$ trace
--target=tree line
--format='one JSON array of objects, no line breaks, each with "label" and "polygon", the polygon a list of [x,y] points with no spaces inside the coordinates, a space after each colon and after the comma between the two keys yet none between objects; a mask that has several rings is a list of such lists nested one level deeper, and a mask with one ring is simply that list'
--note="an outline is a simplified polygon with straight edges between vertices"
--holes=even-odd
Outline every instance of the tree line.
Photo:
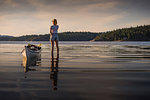
[{"label": "tree line", "polygon": [[150,41],[150,25],[145,25],[143,26],[139,26],[135,27],[125,28],[115,30],[108,32],[106,32],[97,36],[97,37],[93,39],[96,41]]},{"label": "tree line", "polygon": [[[59,40],[62,41],[91,41],[89,40],[98,41],[150,41],[150,25],[143,25],[145,26],[141,26],[126,28],[118,29],[111,31],[101,33],[99,32],[100,33],[88,32],[66,32],[58,33],[59,37]],[[46,35],[28,35],[16,37],[8,36],[1,36],[0,34],[0,41],[49,41],[50,35],[48,34],[44,34]]]},{"label": "tree line", "polygon": [[[89,41],[91,40],[100,34],[101,33],[86,32],[61,32],[63,33],[58,33],[59,37],[59,40],[62,41]],[[51,34],[47,34],[43,35],[28,35],[16,37],[12,37],[6,38],[8,37],[3,38],[5,37],[0,37],[0,40],[3,41],[49,41],[50,35]]]}]

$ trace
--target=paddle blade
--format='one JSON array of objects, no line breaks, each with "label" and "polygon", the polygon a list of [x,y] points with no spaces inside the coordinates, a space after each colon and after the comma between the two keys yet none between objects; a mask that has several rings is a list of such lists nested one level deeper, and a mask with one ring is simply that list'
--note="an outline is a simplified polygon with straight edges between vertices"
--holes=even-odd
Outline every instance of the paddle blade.
[{"label": "paddle blade", "polygon": [[38,44],[40,45],[36,45],[39,47],[41,47],[42,44]]}]

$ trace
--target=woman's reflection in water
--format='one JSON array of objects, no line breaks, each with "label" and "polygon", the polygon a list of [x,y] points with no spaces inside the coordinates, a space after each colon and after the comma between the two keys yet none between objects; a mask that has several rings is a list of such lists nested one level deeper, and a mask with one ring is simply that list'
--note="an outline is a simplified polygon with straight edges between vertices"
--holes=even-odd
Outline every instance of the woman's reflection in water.
[{"label": "woman's reflection in water", "polygon": [[58,72],[58,66],[59,60],[57,58],[56,60],[54,59],[52,60],[51,61],[51,65],[50,72],[51,70],[50,76],[50,80],[51,78],[53,90],[57,90],[57,86]]}]

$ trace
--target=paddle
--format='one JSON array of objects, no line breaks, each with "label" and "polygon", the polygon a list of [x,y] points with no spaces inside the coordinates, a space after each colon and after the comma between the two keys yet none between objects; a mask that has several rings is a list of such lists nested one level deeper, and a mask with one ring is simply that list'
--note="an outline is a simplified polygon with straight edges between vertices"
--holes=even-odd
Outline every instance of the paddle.
[{"label": "paddle", "polygon": [[41,47],[42,44],[41,43],[36,46]]}]

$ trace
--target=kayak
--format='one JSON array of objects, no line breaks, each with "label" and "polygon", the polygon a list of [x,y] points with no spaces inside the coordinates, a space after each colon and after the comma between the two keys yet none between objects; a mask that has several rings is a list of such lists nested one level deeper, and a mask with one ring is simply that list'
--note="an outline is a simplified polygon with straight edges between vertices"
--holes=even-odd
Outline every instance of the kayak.
[{"label": "kayak", "polygon": [[39,57],[41,54],[41,47],[35,46],[37,45],[33,45],[31,46],[25,46],[25,47],[22,52],[22,55],[27,58]]}]

